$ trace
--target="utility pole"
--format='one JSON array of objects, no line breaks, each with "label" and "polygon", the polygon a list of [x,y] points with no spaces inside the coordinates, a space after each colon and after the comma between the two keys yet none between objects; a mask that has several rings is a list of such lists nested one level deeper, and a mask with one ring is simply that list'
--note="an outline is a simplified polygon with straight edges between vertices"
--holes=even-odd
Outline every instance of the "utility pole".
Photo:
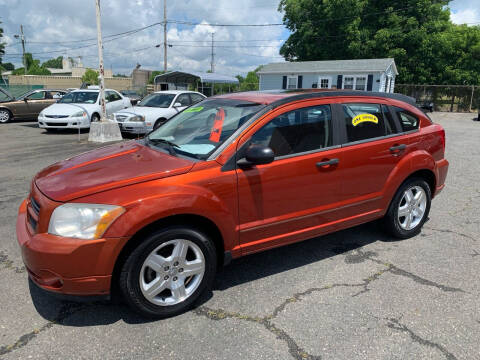
[{"label": "utility pole", "polygon": [[27,63],[25,53],[25,38],[23,30],[23,25],[20,25],[20,35],[14,35],[14,38],[18,39],[19,38],[21,39],[23,55],[22,58],[22,62],[24,66],[24,73],[26,76],[27,72]]},{"label": "utility pole", "polygon": [[211,43],[211,73],[214,73],[214,41],[214,32],[212,32],[211,35],[212,38]]},{"label": "utility pole", "polygon": [[163,22],[164,40],[163,44],[164,46],[164,72],[167,72],[167,0],[164,0],[164,18]]},{"label": "utility pole", "polygon": [[96,0],[96,12],[97,34],[98,49],[99,63],[99,72],[100,92],[101,118],[102,122],[106,121],[106,112],[105,93],[104,72],[103,53],[103,49],[101,29],[100,0]]},{"label": "utility pole", "polygon": [[101,23],[100,0],[96,0],[96,13],[97,35],[98,46],[99,66],[99,77],[100,89],[99,93],[101,110],[101,122],[91,122],[90,124],[89,141],[98,142],[118,141],[123,139],[122,138],[118,123],[114,121],[108,121],[106,115],[105,87],[104,76],[103,46],[102,42]]}]

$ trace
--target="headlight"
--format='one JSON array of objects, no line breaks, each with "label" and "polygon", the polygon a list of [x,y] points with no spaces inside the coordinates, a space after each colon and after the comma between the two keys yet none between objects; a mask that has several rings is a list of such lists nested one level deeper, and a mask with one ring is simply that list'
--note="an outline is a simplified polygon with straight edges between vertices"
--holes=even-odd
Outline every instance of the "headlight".
[{"label": "headlight", "polygon": [[72,114],[71,117],[86,117],[87,115],[88,114],[84,111],[79,111],[79,112]]},{"label": "headlight", "polygon": [[51,234],[68,237],[84,239],[97,239],[101,237],[112,223],[122,214],[126,211],[122,206],[93,204],[67,203],[56,208],[52,214],[49,224],[48,231]]},{"label": "headlight", "polygon": [[39,114],[39,117],[44,117],[44,114],[42,110]]},{"label": "headlight", "polygon": [[138,115],[136,115],[128,119],[128,121],[135,122],[144,122],[145,120],[144,116]]}]

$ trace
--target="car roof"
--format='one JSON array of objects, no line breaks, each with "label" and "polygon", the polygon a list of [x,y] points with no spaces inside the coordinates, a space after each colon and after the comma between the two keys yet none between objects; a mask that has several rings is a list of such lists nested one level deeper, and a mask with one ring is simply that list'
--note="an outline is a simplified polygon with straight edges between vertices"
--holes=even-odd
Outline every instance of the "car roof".
[{"label": "car roof", "polygon": [[[71,92],[71,93],[76,92],[98,92],[101,90],[99,89],[77,89],[72,91]],[[114,91],[119,92],[113,89],[104,89],[104,91]]]},{"label": "car roof", "polygon": [[192,93],[201,94],[199,93],[194,91],[184,90],[165,90],[161,91],[157,91],[153,93],[171,94],[175,94],[175,95],[183,93]]},{"label": "car roof", "polygon": [[289,102],[311,98],[328,97],[351,97],[353,96],[374,98],[376,97],[393,99],[405,102],[414,106],[416,102],[414,98],[401,94],[365,91],[349,90],[327,89],[308,89],[302,90],[297,89],[295,90],[278,90],[258,91],[242,92],[219,95],[211,98],[220,98],[246,101],[268,105],[278,106]]}]

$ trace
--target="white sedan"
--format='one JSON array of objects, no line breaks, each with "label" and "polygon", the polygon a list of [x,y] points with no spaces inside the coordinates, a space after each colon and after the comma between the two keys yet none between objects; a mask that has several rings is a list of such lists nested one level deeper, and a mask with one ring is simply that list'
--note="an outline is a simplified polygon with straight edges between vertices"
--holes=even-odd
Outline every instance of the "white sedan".
[{"label": "white sedan", "polygon": [[206,98],[203,94],[196,92],[175,90],[173,91],[161,91],[155,92],[145,97],[134,107],[117,112],[112,117],[119,125],[121,131],[136,134],[145,134],[160,126],[173,116],[188,107],[201,101]]},{"label": "white sedan", "polygon": [[[67,94],[56,103],[49,106],[39,113],[38,120],[38,126],[48,131],[52,129],[79,128],[90,128],[90,122],[99,121],[101,112],[99,90],[95,89],[78,89]],[[113,114],[114,112],[131,107],[130,100],[114,90],[106,89],[105,94],[107,115]]]}]

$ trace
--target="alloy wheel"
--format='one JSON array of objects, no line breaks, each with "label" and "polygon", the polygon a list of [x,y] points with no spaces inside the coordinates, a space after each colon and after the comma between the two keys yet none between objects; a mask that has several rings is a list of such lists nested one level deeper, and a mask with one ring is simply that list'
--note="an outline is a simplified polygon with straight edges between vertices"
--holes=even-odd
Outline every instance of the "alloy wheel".
[{"label": "alloy wheel", "polygon": [[425,191],[422,187],[418,186],[413,186],[405,190],[400,201],[397,214],[398,221],[401,228],[405,230],[411,230],[418,226],[424,217],[427,205],[427,197]]},{"label": "alloy wheel", "polygon": [[191,241],[183,239],[175,239],[162,244],[152,251],[146,258],[141,268],[139,280],[140,288],[144,297],[150,302],[156,305],[165,306],[169,306],[177,304],[184,301],[195,292],[201,282],[205,272],[205,258],[201,250],[196,244]]},{"label": "alloy wheel", "polygon": [[10,113],[6,110],[0,110],[0,123],[5,123],[9,121],[10,117]]}]

